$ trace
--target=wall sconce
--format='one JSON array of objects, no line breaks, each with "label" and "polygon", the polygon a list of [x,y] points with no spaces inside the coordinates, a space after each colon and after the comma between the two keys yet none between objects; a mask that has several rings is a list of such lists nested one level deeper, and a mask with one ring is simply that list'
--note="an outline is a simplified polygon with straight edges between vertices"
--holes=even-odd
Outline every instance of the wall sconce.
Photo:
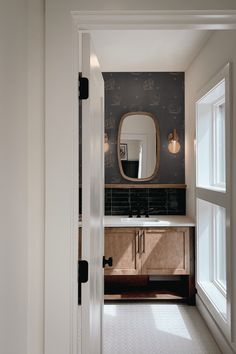
[{"label": "wall sconce", "polygon": [[104,136],[104,151],[105,153],[109,151],[110,146],[109,145],[109,139],[107,133],[105,133]]},{"label": "wall sconce", "polygon": [[173,129],[173,132],[168,135],[168,148],[169,152],[173,154],[177,154],[180,150],[181,144],[180,146],[178,134],[176,133],[176,129]]}]

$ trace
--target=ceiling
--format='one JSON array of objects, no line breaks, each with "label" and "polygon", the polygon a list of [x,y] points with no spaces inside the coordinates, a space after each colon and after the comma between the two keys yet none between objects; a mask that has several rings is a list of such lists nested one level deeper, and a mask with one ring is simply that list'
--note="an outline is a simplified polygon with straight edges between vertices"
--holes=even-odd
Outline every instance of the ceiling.
[{"label": "ceiling", "polygon": [[108,30],[93,30],[91,34],[95,48],[102,71],[110,71],[114,72],[125,71],[185,71],[213,32],[212,31],[198,30]]}]

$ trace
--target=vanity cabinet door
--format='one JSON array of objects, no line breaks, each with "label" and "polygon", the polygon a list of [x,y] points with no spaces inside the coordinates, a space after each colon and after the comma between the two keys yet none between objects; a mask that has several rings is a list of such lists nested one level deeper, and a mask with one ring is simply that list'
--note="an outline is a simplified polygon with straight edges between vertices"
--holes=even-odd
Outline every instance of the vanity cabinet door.
[{"label": "vanity cabinet door", "polygon": [[105,275],[135,275],[140,274],[141,268],[141,259],[138,253],[139,246],[138,229],[134,228],[105,228],[105,258],[113,257],[113,267],[104,267]]},{"label": "vanity cabinet door", "polygon": [[142,268],[141,273],[144,275],[155,275],[186,274],[184,275],[190,274],[190,251],[189,232],[189,228],[160,228],[150,229],[146,228],[142,235]]}]

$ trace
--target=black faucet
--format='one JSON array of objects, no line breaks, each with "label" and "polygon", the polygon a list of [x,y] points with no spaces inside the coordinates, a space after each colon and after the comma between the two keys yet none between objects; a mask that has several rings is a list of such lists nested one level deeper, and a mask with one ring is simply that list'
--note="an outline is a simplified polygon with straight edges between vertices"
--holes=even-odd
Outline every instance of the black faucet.
[{"label": "black faucet", "polygon": [[[129,217],[131,217],[135,214],[136,214],[138,219],[139,217],[140,219],[141,215],[145,215],[145,217],[149,217],[149,212],[153,210],[154,209],[149,209],[148,202],[147,198],[143,196],[137,191],[136,191],[132,194],[133,202],[131,199],[131,192],[129,192],[129,200],[128,198],[129,206]],[[132,209],[132,204],[135,207],[133,208]]]},{"label": "black faucet", "polygon": [[137,216],[135,217],[139,218],[143,215],[145,215],[146,218],[150,217],[149,216],[149,212],[154,210],[154,208],[143,208],[138,205],[137,208],[138,209],[129,209],[128,217],[131,218],[132,218],[135,213],[137,213]]},{"label": "black faucet", "polygon": [[154,208],[147,208],[145,211],[145,217],[149,218],[147,217],[149,217],[149,212],[155,211],[154,210]]},{"label": "black faucet", "polygon": [[141,216],[141,206],[140,202],[138,202],[136,203],[137,211],[136,209],[137,213],[137,218],[140,218]]}]

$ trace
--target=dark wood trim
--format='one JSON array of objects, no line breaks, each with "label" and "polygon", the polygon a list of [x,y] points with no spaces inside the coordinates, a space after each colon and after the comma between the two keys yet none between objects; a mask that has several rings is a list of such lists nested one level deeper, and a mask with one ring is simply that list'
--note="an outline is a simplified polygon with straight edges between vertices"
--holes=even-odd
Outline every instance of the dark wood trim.
[{"label": "dark wood trim", "polygon": [[196,301],[196,294],[195,275],[195,228],[191,227],[189,228],[190,236],[190,274],[188,278],[188,301],[189,305],[195,305]]},{"label": "dark wood trim", "polygon": [[121,189],[138,188],[171,188],[182,189],[186,189],[188,185],[184,184],[148,184],[138,183],[136,184],[105,184],[105,188],[117,188]]}]

